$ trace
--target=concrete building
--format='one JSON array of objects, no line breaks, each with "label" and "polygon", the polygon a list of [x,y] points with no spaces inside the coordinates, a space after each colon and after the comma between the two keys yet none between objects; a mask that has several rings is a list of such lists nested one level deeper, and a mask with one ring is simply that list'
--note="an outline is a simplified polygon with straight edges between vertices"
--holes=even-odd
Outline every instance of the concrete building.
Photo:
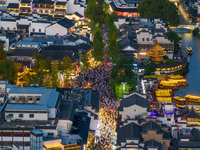
[{"label": "concrete building", "polygon": [[59,111],[60,99],[59,93],[54,89],[47,89],[43,87],[19,87],[10,85],[8,92],[8,95],[9,101],[5,109],[5,117],[6,121],[19,119],[24,120],[47,120],[52,118],[56,118],[58,111]]}]

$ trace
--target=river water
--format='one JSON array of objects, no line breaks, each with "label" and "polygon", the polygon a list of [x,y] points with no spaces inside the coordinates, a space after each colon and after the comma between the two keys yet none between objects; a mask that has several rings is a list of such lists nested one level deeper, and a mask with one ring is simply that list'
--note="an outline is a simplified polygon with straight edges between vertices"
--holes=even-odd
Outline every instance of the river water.
[{"label": "river water", "polygon": [[178,96],[182,98],[186,96],[185,95],[189,94],[194,95],[200,96],[200,39],[199,39],[195,36],[192,35],[192,33],[185,33],[183,34],[179,34],[179,35],[182,39],[182,43],[181,43],[184,47],[188,47],[188,46],[192,48],[193,49],[193,53],[190,57],[189,60],[190,64],[189,67],[189,71],[187,75],[186,74],[186,79],[188,83],[188,87],[182,88],[175,92],[175,96]]}]

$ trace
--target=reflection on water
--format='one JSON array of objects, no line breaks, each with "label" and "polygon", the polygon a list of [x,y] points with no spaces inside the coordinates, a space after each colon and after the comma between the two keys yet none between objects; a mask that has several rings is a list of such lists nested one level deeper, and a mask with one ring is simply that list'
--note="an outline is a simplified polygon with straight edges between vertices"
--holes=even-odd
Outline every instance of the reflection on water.
[{"label": "reflection on water", "polygon": [[184,88],[180,88],[179,90],[175,92],[175,95],[178,96],[183,97],[188,94],[195,95],[199,95],[200,97],[200,39],[199,39],[191,34],[193,33],[187,33],[183,34],[179,34],[182,39],[182,44],[184,47],[188,47],[188,46],[192,48],[193,49],[193,53],[190,58],[190,63],[189,70],[190,68],[188,75],[187,73],[186,77],[188,83],[188,87]]}]

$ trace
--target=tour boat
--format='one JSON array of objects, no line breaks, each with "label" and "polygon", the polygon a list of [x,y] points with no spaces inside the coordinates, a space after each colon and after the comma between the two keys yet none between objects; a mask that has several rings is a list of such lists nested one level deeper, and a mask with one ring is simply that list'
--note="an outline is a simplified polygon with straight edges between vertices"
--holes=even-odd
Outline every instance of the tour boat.
[{"label": "tour boat", "polygon": [[189,55],[193,54],[192,53],[192,48],[190,47],[186,47],[186,53]]}]

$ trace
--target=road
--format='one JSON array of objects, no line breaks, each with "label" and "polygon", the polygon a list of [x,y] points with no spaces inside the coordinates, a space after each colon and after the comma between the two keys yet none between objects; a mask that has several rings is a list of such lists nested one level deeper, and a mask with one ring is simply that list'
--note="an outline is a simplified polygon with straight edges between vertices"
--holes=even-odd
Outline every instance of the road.
[{"label": "road", "polygon": [[188,15],[186,11],[183,7],[181,3],[179,6],[180,20],[180,24],[185,24],[183,25],[191,24],[191,22]]}]

